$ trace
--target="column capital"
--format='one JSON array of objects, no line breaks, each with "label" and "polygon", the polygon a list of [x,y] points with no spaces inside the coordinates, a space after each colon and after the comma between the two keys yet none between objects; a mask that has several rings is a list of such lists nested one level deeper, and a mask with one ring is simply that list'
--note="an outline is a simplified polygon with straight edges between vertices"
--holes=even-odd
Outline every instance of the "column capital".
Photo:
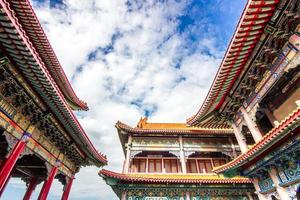
[{"label": "column capital", "polygon": [[60,167],[62,163],[61,162],[58,158],[55,163],[55,167]]},{"label": "column capital", "polygon": [[23,135],[20,140],[26,143],[28,142],[31,137],[31,134],[25,131],[23,134]]}]

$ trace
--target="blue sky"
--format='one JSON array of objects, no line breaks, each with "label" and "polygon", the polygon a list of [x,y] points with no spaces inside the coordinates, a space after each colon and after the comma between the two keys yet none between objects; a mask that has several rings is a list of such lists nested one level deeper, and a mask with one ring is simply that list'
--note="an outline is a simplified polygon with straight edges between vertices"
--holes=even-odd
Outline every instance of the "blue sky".
[{"label": "blue sky", "polygon": [[[90,107],[90,111],[76,113],[82,125],[99,151],[103,152],[108,155],[109,163],[105,168],[120,171],[124,158],[114,125],[119,120],[129,124],[135,126],[141,116],[149,116],[150,121],[183,122],[197,111],[203,101],[228,44],[247,0],[205,0],[167,1],[161,0],[143,1],[103,0],[57,0],[53,1],[45,0],[31,0],[38,17],[60,61],[76,92]],[[82,168],[76,178],[70,199],[87,200],[92,199],[111,200],[118,199],[112,191],[97,174],[99,169],[92,167]],[[12,179],[2,199],[7,200],[21,199],[25,191],[25,186],[23,182],[17,179]],[[50,199],[60,199],[63,187],[56,181],[50,192]],[[36,189],[33,199],[36,199],[41,186]]]}]

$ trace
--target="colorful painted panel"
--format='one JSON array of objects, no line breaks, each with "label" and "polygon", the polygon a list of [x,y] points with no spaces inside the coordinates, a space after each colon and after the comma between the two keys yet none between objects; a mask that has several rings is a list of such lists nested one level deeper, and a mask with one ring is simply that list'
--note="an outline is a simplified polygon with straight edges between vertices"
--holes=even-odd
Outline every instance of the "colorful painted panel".
[{"label": "colorful painted panel", "polygon": [[186,198],[184,197],[143,197],[135,196],[131,196],[126,199],[128,200],[186,200]]},{"label": "colorful painted panel", "polygon": [[262,180],[260,180],[258,184],[259,184],[260,189],[262,193],[267,192],[274,189],[274,184],[271,178],[269,177],[267,178],[266,178]]},{"label": "colorful painted panel", "polygon": [[278,173],[279,178],[281,183],[281,185],[285,185],[296,181],[300,181],[300,163],[299,161],[297,162],[293,162],[287,163],[289,164],[282,169],[284,170],[280,170]]},{"label": "colorful painted panel", "polygon": [[183,191],[175,189],[168,190],[157,188],[153,188],[149,190],[148,189],[144,190],[131,190],[127,192],[127,200],[186,200],[186,195],[185,191]]},{"label": "colorful painted panel", "polygon": [[239,196],[197,196],[195,197],[191,197],[191,200],[248,200],[248,198],[247,197]]},{"label": "colorful painted panel", "polygon": [[135,147],[175,147],[179,148],[179,141],[175,139],[165,139],[159,138],[155,139],[143,138],[134,138],[132,142],[132,146]]},{"label": "colorful painted panel", "polygon": [[185,149],[192,148],[207,148],[211,147],[226,148],[231,148],[231,145],[230,145],[228,140],[220,138],[209,139],[207,138],[204,138],[200,139],[185,139],[183,143],[183,145]]}]

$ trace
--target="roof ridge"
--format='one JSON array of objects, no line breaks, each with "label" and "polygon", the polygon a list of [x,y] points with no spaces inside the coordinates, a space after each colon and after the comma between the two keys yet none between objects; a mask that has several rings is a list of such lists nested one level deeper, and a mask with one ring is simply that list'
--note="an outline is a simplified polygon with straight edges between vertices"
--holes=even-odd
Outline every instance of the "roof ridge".
[{"label": "roof ridge", "polygon": [[163,128],[154,128],[152,129],[146,128],[132,127],[120,121],[118,121],[115,126],[117,129],[121,129],[128,132],[137,133],[156,133],[175,134],[183,133],[186,134],[229,134],[233,134],[233,129],[215,128],[208,128],[190,127],[185,128],[187,129],[181,128],[177,128],[179,129],[173,128],[167,128],[169,127]]}]

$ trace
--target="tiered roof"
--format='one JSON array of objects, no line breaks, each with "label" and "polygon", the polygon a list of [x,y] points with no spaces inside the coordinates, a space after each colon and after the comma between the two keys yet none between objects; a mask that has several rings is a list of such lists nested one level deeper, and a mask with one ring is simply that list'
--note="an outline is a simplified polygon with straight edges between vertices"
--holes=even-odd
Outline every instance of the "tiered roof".
[{"label": "tiered roof", "polygon": [[115,125],[118,130],[119,137],[125,154],[125,144],[128,140],[128,135],[141,136],[177,136],[181,135],[190,136],[205,136],[209,137],[214,136],[226,136],[234,134],[232,128],[205,128],[189,126],[184,123],[148,123],[146,118],[141,118],[136,127],[132,127],[119,121]]},{"label": "tiered roof", "polygon": [[3,28],[0,32],[0,40],[5,50],[8,54],[9,58],[25,78],[47,105],[47,107],[54,115],[67,131],[76,143],[85,154],[90,162],[97,165],[102,165],[107,162],[106,157],[97,151],[91,142],[72,111],[72,109],[80,109],[87,110],[87,105],[78,99],[73,90],[61,66],[58,61],[54,52],[30,4],[29,0],[14,0],[8,1],[4,0],[0,0],[0,21]]},{"label": "tiered roof", "polygon": [[212,175],[214,174],[209,175],[193,174],[194,175],[188,174],[126,174],[118,173],[110,171],[104,169],[99,172],[99,175],[105,178],[113,178],[124,182],[147,183],[154,183],[177,184],[223,184],[238,183],[240,184],[250,183],[252,182],[248,179],[243,177],[225,178],[224,176],[220,175]]},{"label": "tiered roof", "polygon": [[[277,4],[280,0],[249,0],[245,8],[229,45],[210,89],[199,111],[193,116],[186,121],[190,125],[199,125],[199,122],[212,116],[219,110],[225,101],[226,97],[233,87],[239,77],[248,66],[259,43],[262,35],[275,10]],[[221,125],[217,125],[217,127],[227,127],[226,123]]]},{"label": "tiered roof", "polygon": [[157,134],[157,135],[161,134],[166,135],[216,135],[229,135],[233,134],[233,130],[229,128],[205,128],[190,126],[184,123],[149,123],[147,122],[147,118],[142,118],[136,127],[132,127],[123,123],[119,121],[116,123],[116,127],[118,130],[122,130],[128,133],[136,134],[141,135],[147,135],[151,134],[153,135]]},{"label": "tiered roof", "polygon": [[[298,132],[300,131],[299,129],[300,117],[300,107],[299,107],[287,117],[278,125],[274,128],[262,138],[259,142],[254,145],[246,152],[242,154],[230,162],[226,163],[226,164],[214,169],[214,172],[219,173],[221,173],[225,172],[230,169],[231,170],[238,168],[246,164],[248,165],[254,162],[258,159],[264,154],[265,154],[271,149],[277,146],[277,144],[287,137],[291,137],[293,135],[293,131]],[[296,131],[294,130],[297,129]]]}]

